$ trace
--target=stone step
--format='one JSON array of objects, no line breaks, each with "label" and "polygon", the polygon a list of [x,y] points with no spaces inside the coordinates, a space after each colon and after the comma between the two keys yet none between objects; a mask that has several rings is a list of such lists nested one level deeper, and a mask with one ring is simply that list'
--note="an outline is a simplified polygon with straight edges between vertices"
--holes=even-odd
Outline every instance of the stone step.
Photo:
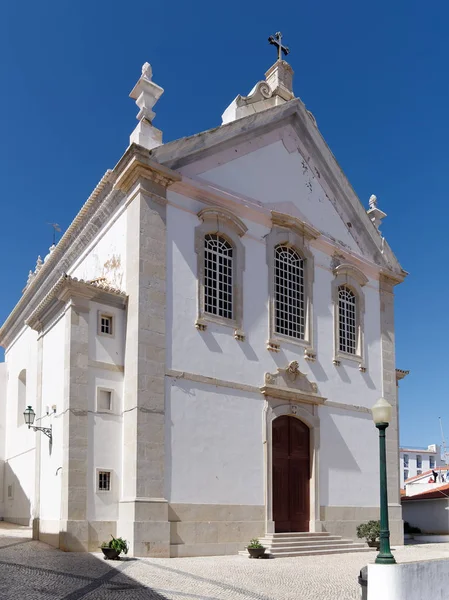
[{"label": "stone step", "polygon": [[272,538],[267,536],[259,539],[260,543],[272,545],[273,544],[285,544],[298,543],[305,542],[303,543],[314,542],[323,543],[327,541],[331,541],[342,540],[341,536],[315,537],[302,537],[280,538]]},{"label": "stone step", "polygon": [[345,546],[346,545],[350,545],[355,543],[358,546],[364,546],[364,543],[353,542],[353,540],[347,539],[337,539],[331,540],[303,540],[295,542],[288,541],[279,541],[274,543],[270,543],[260,540],[260,541],[265,547],[273,550],[281,548],[292,548],[292,549],[312,546],[317,547],[325,547],[332,546],[336,544]]},{"label": "stone step", "polygon": [[298,547],[287,546],[272,548],[267,551],[274,556],[287,552],[295,552],[320,550],[343,549],[353,549],[366,548],[366,545],[363,543],[355,543],[343,544],[336,542],[337,543],[324,544],[318,545],[318,544],[302,546]]},{"label": "stone step", "polygon": [[346,546],[338,548],[317,550],[316,549],[310,550],[305,549],[294,551],[290,551],[279,553],[272,554],[273,558],[294,557],[320,555],[341,554],[345,553],[358,552],[366,552],[374,550],[366,546],[359,548],[358,547],[354,548],[350,546]]},{"label": "stone step", "polygon": [[[292,531],[287,533],[270,533],[264,536],[265,538],[272,537],[278,538],[297,537],[328,537],[332,535],[326,531]],[[339,536],[331,536],[334,537],[341,537]]]}]

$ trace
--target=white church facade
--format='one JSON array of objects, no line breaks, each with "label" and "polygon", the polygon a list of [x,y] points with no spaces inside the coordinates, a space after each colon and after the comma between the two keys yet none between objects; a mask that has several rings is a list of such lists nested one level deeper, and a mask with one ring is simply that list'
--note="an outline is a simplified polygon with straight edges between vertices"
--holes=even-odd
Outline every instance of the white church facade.
[{"label": "white church facade", "polygon": [[[379,516],[378,434],[369,411],[381,395],[393,405],[393,420],[387,432],[388,479],[392,543],[401,543],[403,532],[399,491],[398,412],[395,363],[394,288],[406,275],[377,227],[384,216],[373,196],[366,212],[321,135],[312,114],[292,91],[292,68],[284,61],[277,61],[247,97],[238,96],[224,113],[222,127],[165,144],[153,123],[153,106],[164,90],[154,83],[148,63],[131,95],[141,110],[128,148],[113,170],[107,171],[62,238],[30,277],[22,296],[0,330],[0,342],[5,348],[6,362],[0,368],[0,456],[2,464],[0,518],[33,526],[35,537],[66,550],[94,550],[112,534],[126,537],[135,556],[175,556],[236,553],[251,539],[272,532],[323,531],[354,538],[357,524]],[[29,405],[36,414],[35,425],[52,431],[32,431],[24,423],[23,413]]]}]

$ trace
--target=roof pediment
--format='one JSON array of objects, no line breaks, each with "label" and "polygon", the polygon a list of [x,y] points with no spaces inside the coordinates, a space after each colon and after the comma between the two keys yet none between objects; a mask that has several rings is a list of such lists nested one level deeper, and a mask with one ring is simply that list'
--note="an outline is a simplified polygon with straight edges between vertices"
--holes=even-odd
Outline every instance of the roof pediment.
[{"label": "roof pediment", "polygon": [[403,280],[406,274],[388,245],[371,221],[365,209],[338,164],[302,101],[296,98],[283,104],[190,137],[181,139],[156,148],[150,152],[151,158],[171,169],[180,171],[191,177],[207,170],[206,165],[214,155],[225,152],[233,148],[231,160],[238,159],[243,153],[254,151],[263,136],[276,132],[289,153],[297,151],[308,161],[311,172],[318,173],[319,182],[329,200],[350,218],[351,226],[351,234],[365,249],[366,254],[383,269],[392,274],[398,283]]}]

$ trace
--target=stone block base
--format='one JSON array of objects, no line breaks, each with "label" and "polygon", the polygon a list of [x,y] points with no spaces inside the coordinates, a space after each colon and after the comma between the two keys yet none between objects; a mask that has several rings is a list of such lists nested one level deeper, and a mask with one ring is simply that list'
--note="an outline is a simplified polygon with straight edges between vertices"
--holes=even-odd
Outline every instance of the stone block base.
[{"label": "stone block base", "polygon": [[[322,531],[354,540],[358,540],[356,532],[356,529],[359,524],[372,520],[379,520],[379,507],[354,507],[332,506],[321,506],[320,509]],[[390,541],[392,545],[403,545],[403,530],[402,511],[401,506],[395,505],[389,505],[389,512],[390,534]]]},{"label": "stone block base", "polygon": [[262,537],[265,533],[264,506],[234,505],[177,504],[176,504],[169,504],[170,532],[170,557],[177,557],[219,555],[234,554],[243,549],[253,537]]}]

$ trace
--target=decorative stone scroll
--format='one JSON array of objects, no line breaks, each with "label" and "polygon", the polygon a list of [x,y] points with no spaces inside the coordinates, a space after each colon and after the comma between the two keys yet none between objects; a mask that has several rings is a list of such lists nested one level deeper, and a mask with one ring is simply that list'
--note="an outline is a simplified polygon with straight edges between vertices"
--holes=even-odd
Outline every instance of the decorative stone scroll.
[{"label": "decorative stone scroll", "polygon": [[321,404],[326,400],[318,395],[318,387],[316,383],[309,381],[307,375],[301,372],[297,361],[291,361],[287,367],[283,369],[279,367],[276,373],[265,373],[265,385],[261,387],[261,392],[266,395],[294,400],[299,400],[316,404]]}]

